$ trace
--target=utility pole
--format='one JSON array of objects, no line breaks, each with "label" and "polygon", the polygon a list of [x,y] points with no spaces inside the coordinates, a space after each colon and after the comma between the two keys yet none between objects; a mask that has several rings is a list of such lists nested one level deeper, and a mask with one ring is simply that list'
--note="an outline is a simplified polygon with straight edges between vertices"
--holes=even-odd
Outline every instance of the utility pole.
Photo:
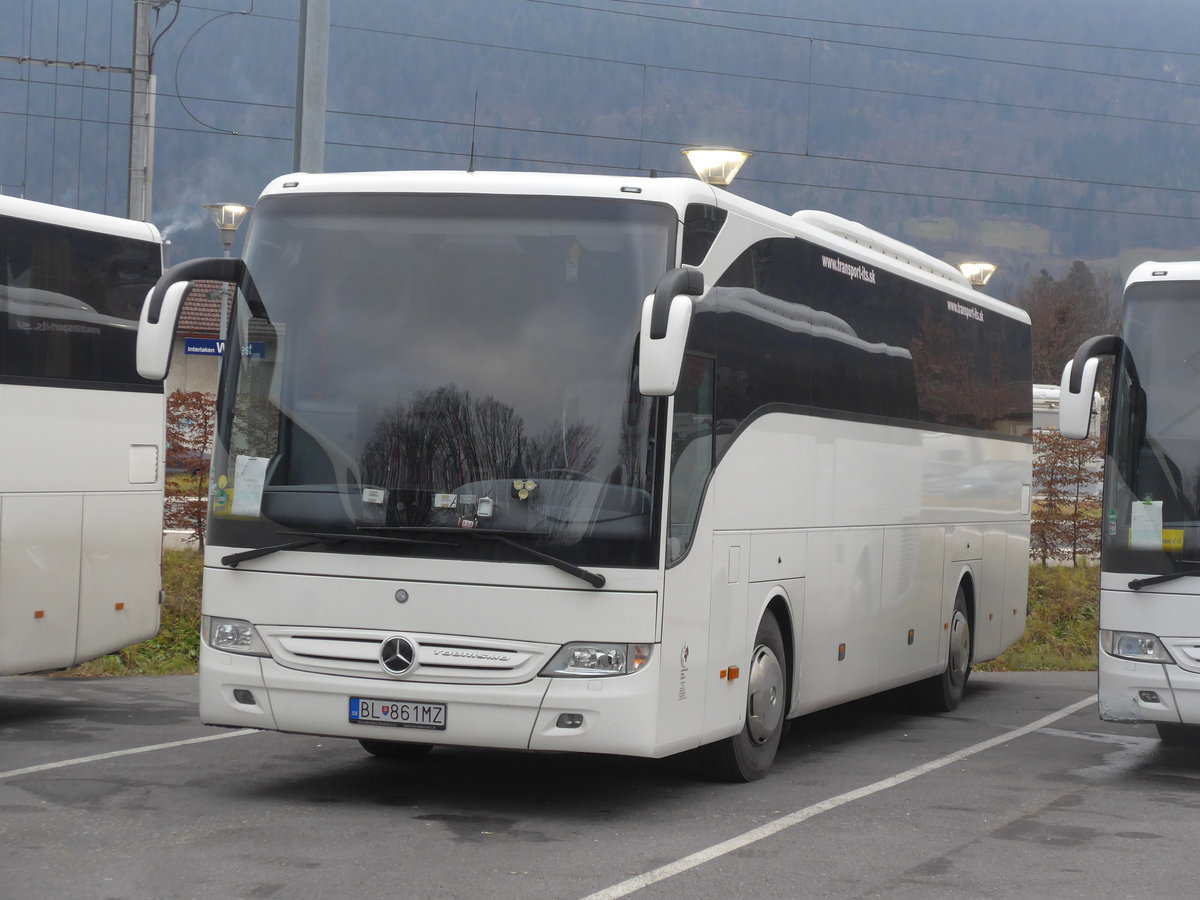
[{"label": "utility pole", "polygon": [[148,222],[150,218],[153,160],[153,140],[155,79],[151,72],[150,33],[150,14],[153,0],[134,0],[134,20],[129,167],[128,218]]},{"label": "utility pole", "polygon": [[322,172],[324,168],[325,120],[330,14],[330,0],[301,0],[298,49],[293,166],[294,171]]}]

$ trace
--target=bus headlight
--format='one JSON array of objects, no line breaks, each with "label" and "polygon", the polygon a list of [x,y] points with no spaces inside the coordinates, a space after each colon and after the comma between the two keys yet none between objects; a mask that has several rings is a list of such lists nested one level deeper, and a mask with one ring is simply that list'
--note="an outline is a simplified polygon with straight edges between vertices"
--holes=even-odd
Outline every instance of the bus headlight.
[{"label": "bus headlight", "polygon": [[589,677],[622,675],[635,672],[645,667],[650,660],[652,644],[603,643],[599,642],[575,642],[564,645],[541,671],[541,675],[551,677]]},{"label": "bus headlight", "polygon": [[1100,646],[1107,653],[1116,657],[1135,661],[1168,664],[1174,663],[1173,659],[1156,636],[1150,634],[1100,629]]},{"label": "bus headlight", "polygon": [[204,616],[202,620],[202,634],[206,643],[212,648],[232,653],[270,657],[268,650],[252,623],[242,620]]}]

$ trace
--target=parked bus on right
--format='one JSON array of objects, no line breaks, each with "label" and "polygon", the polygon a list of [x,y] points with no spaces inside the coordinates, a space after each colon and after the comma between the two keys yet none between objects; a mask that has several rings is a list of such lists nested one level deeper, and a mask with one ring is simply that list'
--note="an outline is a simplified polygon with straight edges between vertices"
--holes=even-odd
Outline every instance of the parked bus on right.
[{"label": "parked bus on right", "polygon": [[1103,497],[1098,689],[1100,717],[1107,721],[1154,724],[1164,742],[1200,740],[1200,261],[1167,263],[1147,262],[1137,267],[1128,278],[1119,333],[1088,339],[1065,367],[1060,394],[1060,429],[1066,437],[1086,438],[1099,357],[1114,357]]}]

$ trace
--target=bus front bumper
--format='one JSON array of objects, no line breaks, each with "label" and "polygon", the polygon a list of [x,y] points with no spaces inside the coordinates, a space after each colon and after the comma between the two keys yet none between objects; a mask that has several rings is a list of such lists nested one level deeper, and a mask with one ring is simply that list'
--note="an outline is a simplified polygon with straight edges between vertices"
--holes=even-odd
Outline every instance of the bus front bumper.
[{"label": "bus front bumper", "polygon": [[[272,659],[219,652],[201,643],[200,714],[204,724],[254,728],[337,737],[490,748],[605,753],[651,757],[665,755],[656,744],[657,668],[653,662],[643,672],[606,678],[536,678],[520,684],[496,685],[449,684],[345,677],[305,672],[283,667]],[[397,727],[351,722],[349,712],[351,697],[383,701],[445,705],[445,729]]]},{"label": "bus front bumper", "polygon": [[1171,723],[1200,724],[1200,673],[1190,671],[1177,665],[1134,661],[1118,658],[1101,651],[1099,655],[1100,718],[1106,721],[1126,723]]}]

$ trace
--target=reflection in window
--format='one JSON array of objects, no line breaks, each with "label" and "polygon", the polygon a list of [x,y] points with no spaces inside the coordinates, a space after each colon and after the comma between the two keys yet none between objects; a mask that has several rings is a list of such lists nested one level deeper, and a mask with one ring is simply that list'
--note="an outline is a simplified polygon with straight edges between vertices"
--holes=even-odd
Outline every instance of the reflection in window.
[{"label": "reflection in window", "polygon": [[677,560],[686,553],[692,541],[706,484],[713,467],[714,437],[714,360],[702,356],[689,354],[684,358],[679,386],[676,394],[672,427],[672,453],[671,472],[669,562]]}]

